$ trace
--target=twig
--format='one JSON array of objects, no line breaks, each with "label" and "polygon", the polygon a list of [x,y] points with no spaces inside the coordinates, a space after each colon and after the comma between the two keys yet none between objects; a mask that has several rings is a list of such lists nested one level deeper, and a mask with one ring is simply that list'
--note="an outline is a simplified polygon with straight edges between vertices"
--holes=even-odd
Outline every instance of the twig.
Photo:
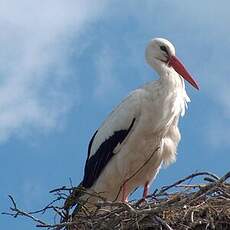
[{"label": "twig", "polygon": [[[228,183],[230,176],[230,172],[219,178],[214,174],[207,172],[198,172],[190,175],[168,186],[164,186],[160,190],[156,190],[145,202],[141,200],[128,203],[105,201],[104,197],[97,194],[86,193],[88,196],[102,197],[98,203],[90,203],[91,206],[95,205],[95,211],[91,212],[87,210],[87,206],[82,208],[80,212],[75,216],[70,212],[64,209],[63,204],[59,205],[75,188],[69,188],[65,186],[50,191],[56,198],[43,208],[37,211],[29,212],[18,208],[16,203],[12,196],[9,196],[12,205],[9,212],[4,212],[3,214],[12,216],[16,218],[19,216],[23,216],[33,220],[38,228],[52,229],[59,230],[64,229],[68,230],[85,229],[97,229],[101,230],[110,229],[117,230],[124,229],[145,229],[149,228],[170,230],[175,229],[179,230],[186,229],[191,229],[198,226],[215,226],[216,229],[222,229],[222,226],[228,226],[224,229],[230,229],[230,184]],[[46,214],[48,211],[59,217],[63,221],[51,224],[37,218],[35,214]],[[200,176],[205,176],[210,179],[206,180],[206,184],[185,184],[184,182]]]},{"label": "twig", "polygon": [[45,222],[39,219],[38,219],[32,215],[26,212],[21,210],[22,209],[17,208],[17,207],[16,203],[11,195],[9,195],[9,197],[13,205],[13,207],[10,207],[10,210],[14,213],[4,213],[4,212],[1,214],[5,214],[10,215],[16,218],[17,217],[20,215],[23,216],[27,217],[38,223],[42,225],[48,225]]},{"label": "twig", "polygon": [[219,176],[218,178],[216,175],[209,172],[197,172],[199,173],[194,173],[182,179],[177,181],[171,185],[160,188],[162,189],[156,194],[158,195],[162,194],[168,190],[190,179],[194,178],[198,176],[205,175],[210,176],[217,180],[219,180]]}]

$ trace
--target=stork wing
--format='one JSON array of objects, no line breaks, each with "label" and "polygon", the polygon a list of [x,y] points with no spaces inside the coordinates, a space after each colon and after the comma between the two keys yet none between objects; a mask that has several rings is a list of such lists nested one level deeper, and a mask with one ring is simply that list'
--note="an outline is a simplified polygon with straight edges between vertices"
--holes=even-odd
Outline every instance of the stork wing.
[{"label": "stork wing", "polygon": [[89,144],[88,149],[88,156],[86,162],[84,173],[84,177],[82,183],[85,188],[90,188],[94,183],[100,175],[102,171],[106,166],[108,162],[112,159],[113,155],[118,153],[122,147],[122,143],[127,139],[129,135],[132,131],[140,113],[140,89],[134,91],[113,111],[108,117],[102,125],[94,134]]}]

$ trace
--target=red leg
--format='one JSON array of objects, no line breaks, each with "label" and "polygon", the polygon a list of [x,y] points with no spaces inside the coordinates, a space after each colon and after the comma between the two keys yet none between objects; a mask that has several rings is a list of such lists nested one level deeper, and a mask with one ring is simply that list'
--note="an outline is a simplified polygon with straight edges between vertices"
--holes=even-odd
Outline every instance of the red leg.
[{"label": "red leg", "polygon": [[127,203],[128,203],[128,197],[126,185],[126,182],[125,182],[122,187],[122,202]]},{"label": "red leg", "polygon": [[147,199],[146,198],[148,194],[149,188],[149,182],[147,181],[144,186],[143,197],[143,199]]}]

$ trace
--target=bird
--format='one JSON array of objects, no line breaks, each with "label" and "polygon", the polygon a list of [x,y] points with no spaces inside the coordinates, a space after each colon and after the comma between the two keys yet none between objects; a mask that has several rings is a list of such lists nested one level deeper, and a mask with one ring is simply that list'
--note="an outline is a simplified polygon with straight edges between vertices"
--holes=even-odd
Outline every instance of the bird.
[{"label": "bird", "polygon": [[[176,160],[177,147],[181,137],[178,125],[180,117],[184,115],[187,105],[190,100],[186,92],[184,79],[188,82],[195,88],[199,90],[199,86],[176,55],[175,48],[172,43],[163,38],[153,38],[148,44],[146,48],[145,55],[146,60],[150,67],[158,73],[159,79],[145,84],[141,87],[134,90],[111,112],[99,128],[94,134],[88,145],[88,153],[85,165],[83,180],[77,188],[82,188],[88,193],[85,194],[76,189],[75,195],[65,203],[66,208],[71,207],[77,203],[76,199],[87,200],[90,193],[94,192],[101,195],[105,200],[114,201],[128,202],[129,195],[138,187],[143,187],[143,199],[147,198],[149,191],[149,187],[163,165],[167,166]],[[93,201],[97,201],[96,197]]]}]

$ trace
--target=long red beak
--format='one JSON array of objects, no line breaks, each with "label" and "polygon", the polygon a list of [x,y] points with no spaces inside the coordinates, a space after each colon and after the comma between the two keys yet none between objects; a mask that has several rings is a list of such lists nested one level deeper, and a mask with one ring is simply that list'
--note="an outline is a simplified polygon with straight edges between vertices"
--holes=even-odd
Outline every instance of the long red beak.
[{"label": "long red beak", "polygon": [[168,62],[168,65],[173,67],[175,71],[191,84],[192,86],[199,90],[198,84],[196,82],[189,73],[186,69],[182,62],[175,56],[171,56]]}]

